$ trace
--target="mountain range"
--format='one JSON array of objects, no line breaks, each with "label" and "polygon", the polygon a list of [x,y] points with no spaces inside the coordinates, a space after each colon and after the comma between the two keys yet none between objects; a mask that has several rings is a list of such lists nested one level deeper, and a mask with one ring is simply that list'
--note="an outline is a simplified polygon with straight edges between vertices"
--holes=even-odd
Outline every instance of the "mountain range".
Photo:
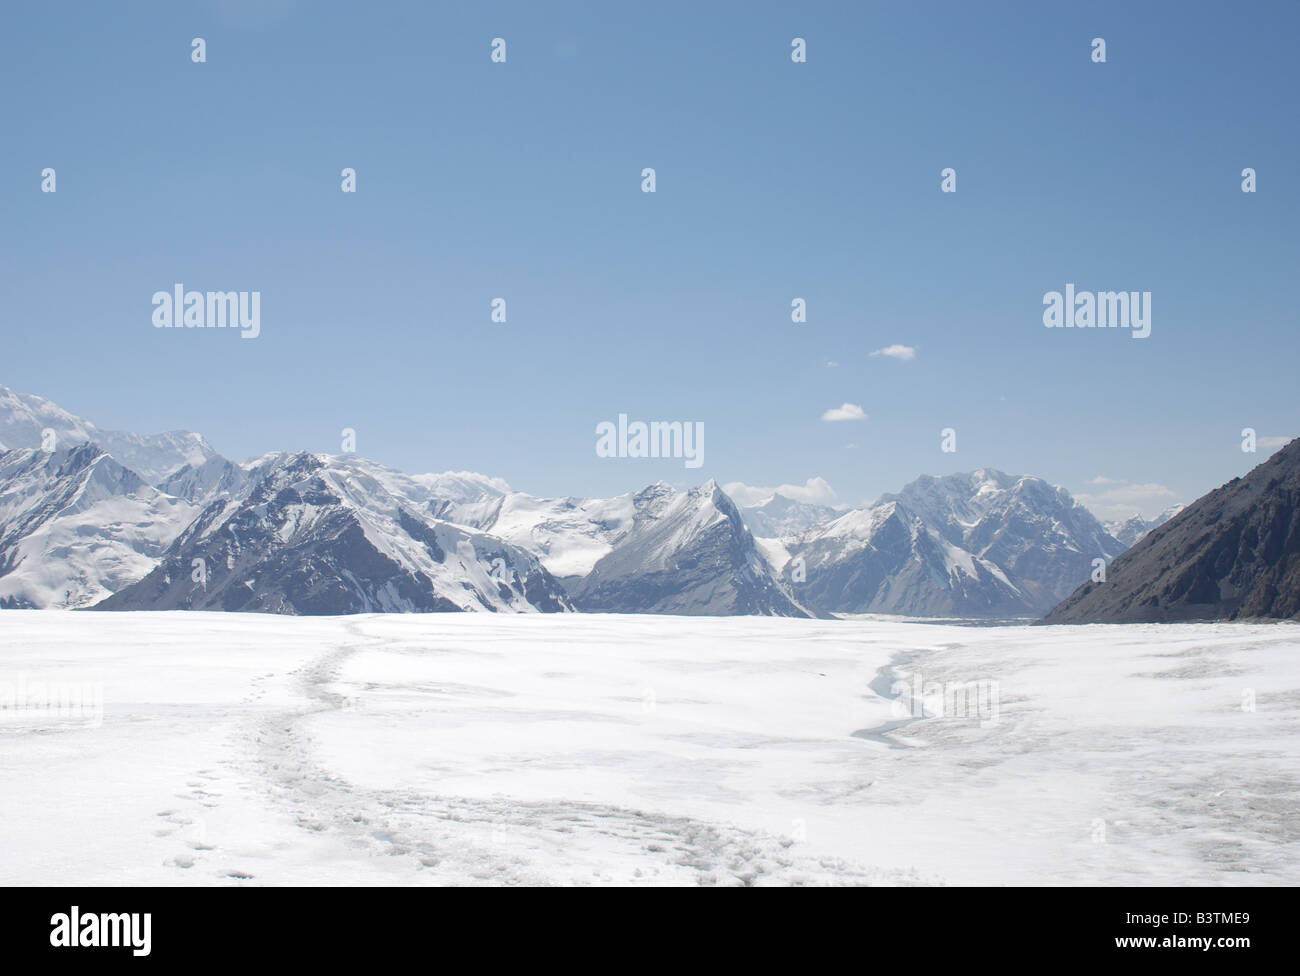
[{"label": "mountain range", "polygon": [[147,436],[102,429],[42,398],[0,389],[0,607],[102,609],[193,609],[311,614],[378,612],[606,612],[729,615],[827,616],[862,613],[996,619],[1041,617],[1075,592],[1101,559],[1107,563],[1184,520],[1172,511],[1149,523],[1137,518],[1106,527],[1064,490],[1038,478],[985,470],[919,479],[863,508],[845,510],[774,495],[741,507],[715,481],[682,491],[661,482],[614,498],[541,498],[513,490],[502,479],[466,472],[408,475],[355,455],[276,453],[239,464],[222,457],[199,435],[182,431]]},{"label": "mountain range", "polygon": [[1181,512],[1185,506],[1180,504],[1167,508],[1153,519],[1145,519],[1138,513],[1126,519],[1103,522],[1106,530],[1126,548],[1133,546],[1150,532]]},{"label": "mountain range", "polygon": [[103,610],[182,609],[318,614],[461,611],[560,611],[572,609],[564,591],[533,555],[491,535],[428,515],[422,510],[420,486],[357,458],[336,458],[300,453],[267,457],[250,466],[244,488],[216,494],[172,542],[149,573],[97,605]]},{"label": "mountain range", "polygon": [[174,431],[153,435],[140,435],[128,432],[103,429],[62,409],[52,402],[37,396],[21,394],[0,385],[0,449],[27,447],[52,451],[57,447],[89,442],[95,443],[150,484],[159,482],[187,467],[195,469],[220,456],[200,435],[184,431]]}]

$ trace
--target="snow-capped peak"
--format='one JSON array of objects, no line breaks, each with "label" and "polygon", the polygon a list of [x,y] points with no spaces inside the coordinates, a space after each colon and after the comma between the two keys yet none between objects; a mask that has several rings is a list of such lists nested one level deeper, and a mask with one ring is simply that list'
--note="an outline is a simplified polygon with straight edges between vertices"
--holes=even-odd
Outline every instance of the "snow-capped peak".
[{"label": "snow-capped peak", "polygon": [[72,414],[46,399],[0,387],[0,440],[12,448],[22,447],[50,449],[51,443],[56,449],[79,443],[93,442],[104,448],[118,461],[155,485],[187,465],[196,467],[217,456],[217,452],[199,434],[176,430],[150,435],[104,429]]}]

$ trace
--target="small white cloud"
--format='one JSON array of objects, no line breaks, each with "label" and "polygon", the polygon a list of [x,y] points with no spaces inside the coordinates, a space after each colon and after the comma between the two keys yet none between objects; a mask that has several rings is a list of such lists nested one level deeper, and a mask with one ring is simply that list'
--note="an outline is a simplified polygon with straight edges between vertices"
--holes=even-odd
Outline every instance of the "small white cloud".
[{"label": "small white cloud", "polygon": [[777,493],[793,500],[808,503],[830,505],[836,501],[838,495],[825,479],[820,477],[814,477],[807,479],[804,485],[783,484],[778,487]]},{"label": "small white cloud", "polygon": [[837,368],[839,365],[836,361],[827,361],[825,365],[828,368]]},{"label": "small white cloud", "polygon": [[1122,480],[1114,479],[1099,475],[1089,480],[1089,484],[1106,486],[1104,485],[1118,485],[1126,483]]},{"label": "small white cloud", "polygon": [[845,402],[840,407],[830,409],[824,412],[821,419],[828,422],[847,421],[867,420],[868,416],[861,406]]},{"label": "small white cloud", "polygon": [[1294,438],[1285,436],[1263,436],[1257,438],[1257,446],[1264,448],[1279,448],[1285,446]]},{"label": "small white cloud", "polygon": [[838,498],[837,494],[825,479],[820,477],[810,477],[804,485],[790,484],[782,484],[774,489],[747,485],[741,482],[734,482],[723,485],[723,489],[739,506],[746,507],[756,505],[769,499],[776,493],[794,501],[832,506]]},{"label": "small white cloud", "polygon": [[741,482],[733,482],[722,485],[723,490],[738,506],[747,507],[753,506],[769,498],[773,493],[770,489],[747,485]]},{"label": "small white cloud", "polygon": [[873,357],[883,356],[904,361],[910,361],[914,359],[916,355],[916,348],[900,344],[893,344],[874,351],[870,355]]}]

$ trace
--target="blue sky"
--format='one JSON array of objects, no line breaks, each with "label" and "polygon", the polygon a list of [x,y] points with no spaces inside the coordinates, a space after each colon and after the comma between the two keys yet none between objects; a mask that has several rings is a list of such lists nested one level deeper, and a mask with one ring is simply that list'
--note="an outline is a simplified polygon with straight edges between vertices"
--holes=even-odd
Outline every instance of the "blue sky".
[{"label": "blue sky", "polygon": [[[1239,450],[1243,426],[1269,438],[1300,433],[1297,406],[1297,4],[784,3],[241,3],[38,4],[6,7],[0,49],[4,76],[2,385],[48,397],[104,427],[197,430],[234,459],[282,448],[339,452],[341,428],[357,430],[357,452],[407,471],[480,470],[537,494],[609,495],[657,480],[775,485],[822,477],[850,505],[915,478],[988,466],[1046,477],[1108,509],[1190,500],[1264,459]],[[152,328],[151,296],[178,281],[193,289],[261,291],[262,335]],[[1042,295],[1069,282],[1082,289],[1151,291],[1152,335],[1043,328]],[[704,422],[705,464],[596,457],[594,426],[623,412],[635,419]],[[861,406],[868,420],[826,423],[821,415],[845,402]],[[870,353],[895,343],[917,350],[910,362]],[[942,168],[956,168],[958,193],[939,193]],[[492,298],[507,299],[508,323],[489,321]],[[42,168],[57,169],[57,193],[39,192]],[[1090,39],[1106,38],[1107,64],[1090,61]],[[789,60],[794,36],[807,38],[807,64]],[[358,193],[340,192],[342,168],[356,168]],[[808,323],[790,322],[792,298],[807,300]],[[939,451],[943,427],[957,429],[957,453]],[[641,168],[656,168],[657,193],[641,193]],[[1258,193],[1240,192],[1244,167],[1258,171]],[[194,36],[207,40],[207,63],[190,62]],[[507,63],[488,58],[496,36],[507,39]]]}]

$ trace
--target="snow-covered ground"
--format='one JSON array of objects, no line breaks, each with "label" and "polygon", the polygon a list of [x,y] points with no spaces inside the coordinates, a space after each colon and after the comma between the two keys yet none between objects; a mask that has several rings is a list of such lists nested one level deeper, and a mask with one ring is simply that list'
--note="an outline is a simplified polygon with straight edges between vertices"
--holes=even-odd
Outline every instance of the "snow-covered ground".
[{"label": "snow-covered ground", "polygon": [[[92,613],[0,611],[0,786],[0,884],[899,884],[1300,884],[1300,628],[1290,624],[1091,627],[966,627],[873,619],[832,621],[567,615],[411,615],[305,618],[202,613]],[[31,708],[43,695],[85,690],[86,707],[55,715]],[[933,716],[896,699],[916,680]]]}]

